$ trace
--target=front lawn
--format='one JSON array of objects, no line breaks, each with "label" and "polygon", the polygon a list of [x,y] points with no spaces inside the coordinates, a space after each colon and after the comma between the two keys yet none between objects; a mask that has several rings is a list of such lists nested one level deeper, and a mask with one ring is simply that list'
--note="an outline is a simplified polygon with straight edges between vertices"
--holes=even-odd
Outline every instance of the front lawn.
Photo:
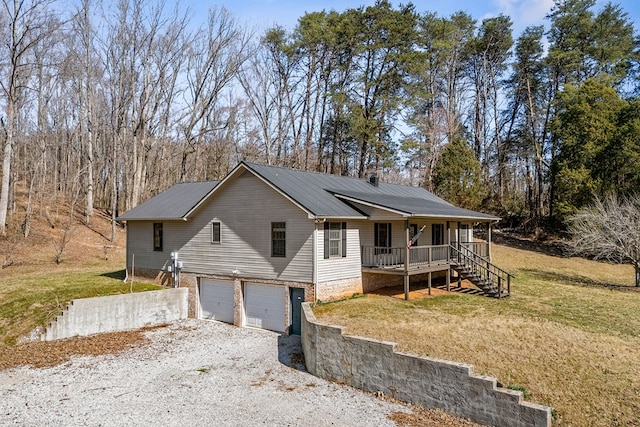
[{"label": "front lawn", "polygon": [[73,299],[153,290],[162,288],[153,284],[135,282],[133,285],[123,282],[124,274],[122,269],[123,261],[117,262],[108,261],[91,263],[84,266],[48,265],[4,269],[0,281],[0,345],[14,345],[19,337],[26,335],[35,328],[55,318],[66,306]]},{"label": "front lawn", "polygon": [[474,364],[476,372],[493,376],[506,386],[525,391],[528,400],[549,405],[554,409],[555,425],[607,426],[618,425],[640,425],[640,304],[640,292],[633,286],[633,269],[629,266],[619,266],[574,258],[562,258],[494,244],[494,262],[516,275],[511,297],[501,300],[462,294],[451,294],[420,300],[407,301],[375,295],[316,306],[314,312],[320,321],[346,326],[349,333],[398,343],[398,350]]}]

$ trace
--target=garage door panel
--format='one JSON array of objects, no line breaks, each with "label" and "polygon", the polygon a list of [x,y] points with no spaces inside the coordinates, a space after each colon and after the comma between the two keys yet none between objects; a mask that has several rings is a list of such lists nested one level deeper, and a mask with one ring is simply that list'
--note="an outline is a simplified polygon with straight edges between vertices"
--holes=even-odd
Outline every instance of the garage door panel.
[{"label": "garage door panel", "polygon": [[217,320],[229,323],[234,323],[234,285],[233,281],[206,279],[201,279],[199,289],[202,318]]},{"label": "garage door panel", "polygon": [[244,296],[245,310],[245,325],[280,332],[285,332],[285,287],[283,286],[258,284],[254,283],[246,283],[244,288],[245,292]]}]

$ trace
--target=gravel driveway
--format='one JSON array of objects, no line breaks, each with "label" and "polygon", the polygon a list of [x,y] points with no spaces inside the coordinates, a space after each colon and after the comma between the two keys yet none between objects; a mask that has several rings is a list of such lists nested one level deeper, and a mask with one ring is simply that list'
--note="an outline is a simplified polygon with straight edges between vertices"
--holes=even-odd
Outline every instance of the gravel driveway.
[{"label": "gravel driveway", "polygon": [[241,328],[215,322],[190,319],[166,327],[146,332],[152,343],[120,354],[95,357],[79,356],[64,364],[50,368],[37,369],[24,367],[0,371],[0,425],[25,426],[56,425],[72,426],[191,425],[227,425],[392,426],[397,425],[386,417],[395,411],[410,412],[407,407],[378,399],[369,394],[317,378],[304,371],[299,337],[281,336],[273,332]]}]

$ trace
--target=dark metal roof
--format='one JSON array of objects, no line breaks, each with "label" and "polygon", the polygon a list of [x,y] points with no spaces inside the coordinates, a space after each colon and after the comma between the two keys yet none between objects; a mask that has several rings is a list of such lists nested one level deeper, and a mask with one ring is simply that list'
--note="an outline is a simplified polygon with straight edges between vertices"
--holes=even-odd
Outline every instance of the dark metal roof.
[{"label": "dark metal roof", "polygon": [[375,206],[401,212],[409,216],[444,217],[485,221],[499,220],[497,217],[457,207],[451,204],[422,188],[379,182],[378,186],[371,185],[368,180],[289,169],[243,162],[244,166],[255,173],[316,217],[363,217],[363,214],[342,200],[347,198]]},{"label": "dark metal roof", "polygon": [[190,212],[192,210],[211,193],[219,181],[206,181],[202,182],[179,183],[160,193],[120,216],[118,219],[123,221],[136,220],[176,220],[185,219]]},{"label": "dark metal roof", "polygon": [[[260,178],[299,206],[311,216],[321,218],[367,218],[357,207],[357,203],[397,212],[409,216],[494,221],[500,218],[489,215],[457,207],[451,204],[422,188],[381,182],[376,186],[363,179],[311,172],[252,163],[242,162],[223,181],[242,170],[247,170]],[[122,220],[173,220],[186,219],[206,198],[215,193],[218,181],[177,184],[143,203],[118,218]]]},{"label": "dark metal roof", "polygon": [[457,207],[445,202],[441,203],[420,198],[391,195],[368,194],[364,193],[348,192],[336,192],[336,197],[358,203],[358,202],[373,206],[391,210],[412,216],[423,217],[435,217],[440,218],[445,217],[455,219],[465,219],[489,221],[498,220],[499,218],[489,215]]}]

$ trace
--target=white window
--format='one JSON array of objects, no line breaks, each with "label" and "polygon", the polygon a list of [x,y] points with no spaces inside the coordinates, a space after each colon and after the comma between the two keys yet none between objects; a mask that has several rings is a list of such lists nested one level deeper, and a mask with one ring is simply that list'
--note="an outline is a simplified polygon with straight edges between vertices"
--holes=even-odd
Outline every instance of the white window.
[{"label": "white window", "polygon": [[341,223],[330,223],[329,234],[329,253],[330,257],[341,257],[341,252],[342,232]]},{"label": "white window", "polygon": [[346,240],[347,236],[347,231],[346,222],[324,222],[324,258],[343,257],[347,256]]}]

